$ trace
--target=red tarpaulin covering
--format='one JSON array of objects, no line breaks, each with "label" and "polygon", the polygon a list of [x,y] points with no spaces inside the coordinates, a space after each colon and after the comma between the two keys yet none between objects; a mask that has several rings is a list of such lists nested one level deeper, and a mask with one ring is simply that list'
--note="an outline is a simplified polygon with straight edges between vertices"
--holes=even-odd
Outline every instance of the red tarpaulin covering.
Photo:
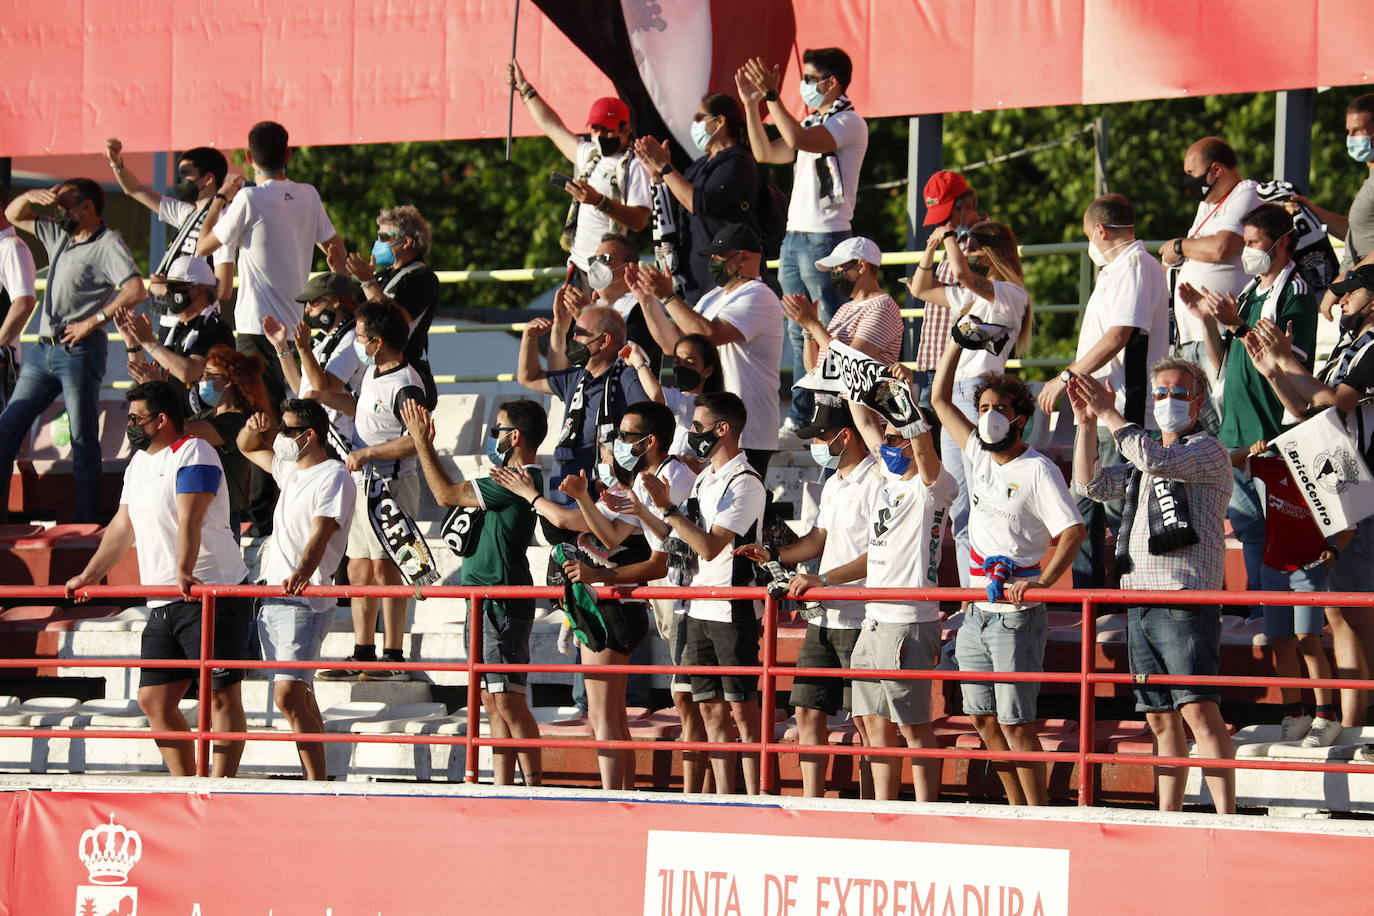
[{"label": "red tarpaulin covering", "polygon": [[[287,124],[297,145],[497,137],[505,132],[507,98],[503,70],[510,44],[514,0],[393,0],[380,4],[340,4],[332,0],[244,0],[228,7],[203,0],[138,0],[122,3],[51,2],[9,5],[4,15],[5,52],[0,57],[0,156],[99,152],[107,136],[119,135],[130,150],[179,149],[195,145],[242,146],[249,125],[266,117]],[[1368,0],[818,0],[793,0],[797,48],[838,45],[852,53],[856,72],[851,94],[860,112],[875,116],[1097,102],[1367,83],[1374,63],[1368,40]],[[519,56],[542,93],[561,111],[580,113],[589,98],[611,91],[609,82],[528,2],[521,23]],[[716,49],[739,46],[739,26],[704,0],[621,1],[631,33],[662,32],[668,15],[706,16]],[[516,133],[534,134],[534,126],[516,105]],[[796,100],[794,56],[785,99]],[[681,55],[712,53],[687,44]]]}]

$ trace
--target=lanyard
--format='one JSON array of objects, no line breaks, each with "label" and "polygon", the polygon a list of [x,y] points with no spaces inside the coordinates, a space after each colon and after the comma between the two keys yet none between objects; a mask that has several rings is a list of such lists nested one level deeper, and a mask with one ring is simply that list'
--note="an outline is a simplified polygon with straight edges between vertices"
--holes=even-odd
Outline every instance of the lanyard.
[{"label": "lanyard", "polygon": [[1222,198],[1197,227],[1189,237],[1194,239],[1200,237],[1202,229],[1206,224],[1224,204],[1238,186],[1238,183]]}]

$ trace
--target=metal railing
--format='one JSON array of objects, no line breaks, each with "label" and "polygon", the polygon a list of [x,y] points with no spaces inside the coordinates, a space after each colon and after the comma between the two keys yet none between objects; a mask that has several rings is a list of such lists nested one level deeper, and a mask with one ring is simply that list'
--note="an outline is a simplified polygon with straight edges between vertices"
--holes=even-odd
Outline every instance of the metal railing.
[{"label": "metal railing", "polygon": [[[779,605],[760,588],[713,588],[622,587],[601,589],[602,597],[754,599],[763,602],[761,664],[754,666],[601,665],[596,673],[741,675],[762,677],[760,741],[748,743],[670,741],[673,751],[709,751],[759,754],[761,791],[774,794],[778,788],[773,763],[776,755],[807,754],[1066,763],[1076,764],[1078,805],[1092,805],[1095,799],[1095,768],[1101,764],[1374,774],[1369,764],[1244,758],[1230,759],[1101,753],[1095,750],[1095,684],[1111,684],[1374,689],[1374,680],[1288,678],[1267,676],[1140,675],[1096,671],[1096,611],[1101,606],[1196,605],[1244,605],[1374,607],[1374,594],[1277,592],[1031,589],[1025,601],[1078,605],[1082,611],[1079,672],[985,672],[807,668],[777,664]],[[587,667],[574,664],[491,664],[482,661],[481,626],[467,626],[468,658],[464,662],[326,661],[290,662],[212,658],[216,597],[281,597],[279,586],[207,585],[192,589],[203,609],[199,660],[116,659],[24,658],[0,659],[0,669],[71,667],[100,668],[182,667],[195,674],[200,688],[196,728],[182,733],[102,729],[2,728],[0,737],[141,738],[196,741],[197,775],[209,774],[211,741],[272,741],[462,745],[464,750],[466,782],[477,782],[479,748],[543,748],[644,749],[645,742],[583,738],[493,738],[480,735],[480,676],[488,672],[587,673]],[[1028,752],[933,748],[803,745],[774,741],[775,677],[811,676],[942,681],[1035,682],[1079,685],[1078,750]],[[463,736],[268,732],[214,732],[210,726],[211,675],[214,668],[246,669],[287,668],[466,672],[467,678],[467,727]],[[481,620],[483,600],[504,598],[561,599],[562,588],[509,586],[351,587],[330,586],[308,588],[307,594],[325,597],[461,598],[471,601],[469,621]],[[809,591],[808,600],[963,601],[986,598],[972,589],[878,589],[833,587]],[[94,586],[79,591],[84,598],[181,598],[172,587]],[[64,590],[57,586],[0,586],[0,598],[63,598]]]}]

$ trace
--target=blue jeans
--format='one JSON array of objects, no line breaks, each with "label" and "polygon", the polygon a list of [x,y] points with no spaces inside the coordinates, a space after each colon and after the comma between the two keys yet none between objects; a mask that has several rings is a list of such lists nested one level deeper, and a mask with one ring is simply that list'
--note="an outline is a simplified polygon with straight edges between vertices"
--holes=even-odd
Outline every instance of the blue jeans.
[{"label": "blue jeans", "polygon": [[[941,431],[941,464],[954,478],[958,487],[958,492],[950,508],[951,532],[955,547],[960,587],[969,588],[970,578],[970,559],[968,529],[970,510],[969,492],[966,484],[963,451],[947,431]],[[976,422],[977,413],[973,398],[974,393],[982,383],[981,377],[954,382],[953,403],[971,422]]]},{"label": "blue jeans", "polygon": [[70,422],[75,493],[74,521],[81,523],[99,523],[102,461],[98,426],[100,387],[105,374],[108,342],[104,330],[98,330],[72,346],[39,343],[26,348],[20,375],[11,399],[0,415],[0,478],[8,487],[13,469],[13,462],[34,423],[60,393],[63,397]]},{"label": "blue jeans", "polygon": [[[1257,590],[1261,588],[1262,564],[1266,534],[1265,493],[1263,483],[1252,478],[1239,469],[1233,469],[1234,483],[1227,511],[1227,517],[1237,540],[1241,543],[1247,581],[1247,590]],[[1253,618],[1263,617],[1265,610],[1262,606],[1251,606],[1249,616]]]},{"label": "blue jeans", "polygon": [[[1221,608],[1216,606],[1140,606],[1128,608],[1127,646],[1130,672],[1134,675],[1217,675],[1219,665],[1220,625]],[[1209,685],[1136,686],[1138,712],[1174,711],[1189,703],[1220,702],[1219,688]]]},{"label": "blue jeans", "polygon": [[[1109,530],[1115,538],[1119,530],[1125,503],[1125,498],[1099,502],[1080,495],[1076,501],[1087,531],[1087,536],[1074,558],[1072,570],[1074,588],[1103,588],[1113,584],[1106,577],[1106,535]],[[1097,427],[1097,454],[1100,468],[1110,468],[1125,463],[1115,439],[1104,427]]]},{"label": "blue jeans", "polygon": [[[829,281],[829,273],[817,270],[814,262],[829,255],[837,244],[853,235],[849,229],[822,233],[787,232],[781,246],[780,255],[779,279],[784,295],[804,295],[818,303],[819,320],[827,326],[843,301]],[[805,339],[800,326],[789,319],[786,323],[786,334],[792,361],[794,383],[805,374],[804,345]],[[810,421],[813,411],[812,392],[802,389],[793,389],[790,416],[799,426]]]},{"label": "blue jeans", "polygon": [[[1041,604],[1017,611],[990,612],[971,605],[956,636],[955,655],[960,671],[1007,672],[1042,672],[1047,634],[1047,609]],[[962,704],[966,715],[996,715],[999,723],[1008,725],[1025,724],[1037,720],[1037,700],[1041,683],[1034,681],[1004,682],[960,681]]]},{"label": "blue jeans", "polygon": [[[1264,634],[1269,640],[1294,638],[1298,634],[1321,634],[1326,623],[1324,605],[1312,606],[1267,606],[1263,608],[1264,621],[1263,628]],[[1327,589],[1327,570],[1323,567],[1317,567],[1311,570],[1280,571],[1263,565],[1260,571],[1260,588],[1265,591],[1319,592]]]}]

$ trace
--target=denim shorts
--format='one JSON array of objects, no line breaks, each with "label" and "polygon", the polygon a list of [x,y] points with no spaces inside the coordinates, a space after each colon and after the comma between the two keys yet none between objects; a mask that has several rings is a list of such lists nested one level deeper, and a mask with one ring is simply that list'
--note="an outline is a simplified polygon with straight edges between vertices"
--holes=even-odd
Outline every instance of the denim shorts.
[{"label": "denim shorts", "polygon": [[[937,662],[940,646],[940,623],[936,621],[901,623],[864,620],[851,659],[851,667],[884,670],[931,670]],[[856,678],[852,685],[854,716],[879,715],[899,725],[915,725],[931,722],[932,680],[865,679]]]},{"label": "denim shorts", "polygon": [[[1216,675],[1219,668],[1220,624],[1220,607],[1147,606],[1129,608],[1127,638],[1130,672],[1134,675]],[[1193,685],[1161,685],[1157,686],[1136,686],[1138,712],[1162,712],[1176,710],[1189,703],[1221,701],[1216,687]]]},{"label": "denim shorts", "polygon": [[[323,612],[317,611],[302,601],[285,598],[265,598],[261,601],[257,623],[257,630],[265,661],[308,661],[320,659],[322,645],[333,616],[333,608]],[[314,679],[315,669],[291,668],[271,670],[269,680],[295,680],[309,683]]]},{"label": "denim shorts", "polygon": [[[512,616],[502,612],[501,601],[483,601],[482,641],[483,645],[483,662],[490,664],[530,664],[530,637],[534,620],[520,616]],[[482,676],[484,689],[492,694],[506,692],[527,693],[528,672],[484,672]]]},{"label": "denim shorts", "polygon": [[1331,567],[1328,574],[1328,589],[1334,592],[1357,592],[1374,591],[1374,516],[1357,523],[1354,536]]},{"label": "denim shorts", "polygon": [[[1293,638],[1298,634],[1322,634],[1326,622],[1324,605],[1311,606],[1264,606],[1263,611],[1263,632],[1268,640]],[[1309,570],[1296,570],[1289,573],[1262,566],[1260,572],[1260,584],[1263,591],[1321,592],[1326,590],[1328,570],[1322,566]]]},{"label": "denim shorts", "polygon": [[[1019,611],[989,612],[971,605],[956,636],[955,656],[961,671],[1042,672],[1047,630],[1047,610],[1043,604]],[[1025,724],[1037,720],[1036,705],[1040,684],[1033,681],[987,683],[961,680],[962,704],[966,715],[996,715],[999,723],[1009,725]]]}]

